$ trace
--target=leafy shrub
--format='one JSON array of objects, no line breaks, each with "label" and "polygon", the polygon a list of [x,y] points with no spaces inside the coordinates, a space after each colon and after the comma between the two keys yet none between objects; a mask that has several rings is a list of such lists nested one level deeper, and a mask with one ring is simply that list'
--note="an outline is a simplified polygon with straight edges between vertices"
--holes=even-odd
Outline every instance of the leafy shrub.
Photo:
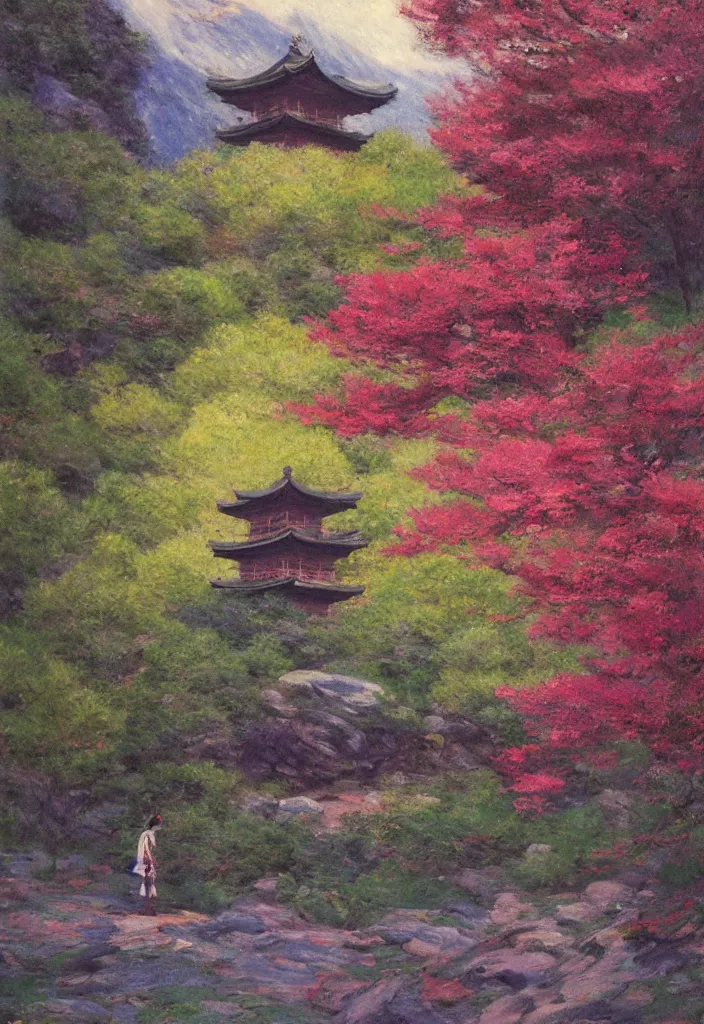
[{"label": "leafy shrub", "polygon": [[177,267],[153,274],[142,281],[135,297],[135,314],[138,325],[146,321],[148,331],[158,334],[173,336],[185,342],[190,341],[218,320],[239,321],[244,315],[244,308],[234,295],[230,294],[218,278],[206,270],[183,267]]}]

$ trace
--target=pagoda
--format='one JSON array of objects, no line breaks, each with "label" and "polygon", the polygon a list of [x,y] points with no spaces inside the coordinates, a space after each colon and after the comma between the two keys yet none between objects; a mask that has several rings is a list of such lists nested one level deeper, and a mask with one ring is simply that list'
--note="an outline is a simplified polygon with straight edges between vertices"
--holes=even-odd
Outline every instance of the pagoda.
[{"label": "pagoda", "polygon": [[209,542],[215,556],[239,562],[239,577],[225,580],[218,578],[211,581],[213,587],[245,595],[253,595],[272,590],[290,595],[295,604],[311,613],[325,613],[333,603],[347,600],[364,592],[365,587],[339,584],[335,578],[335,562],[366,546],[368,542],[357,531],[333,532],[323,529],[323,520],[336,513],[355,508],[363,493],[342,493],[313,490],[294,480],[291,467],[284,467],[282,478],[267,488],[255,491],[235,491],[235,501],[217,502],[219,512],[249,522],[249,538],[241,542]]},{"label": "pagoda", "polygon": [[233,145],[246,145],[252,141],[278,144],[288,148],[316,143],[338,151],[358,150],[371,136],[343,128],[343,117],[370,112],[391,100],[398,91],[394,85],[356,82],[339,75],[328,74],[321,69],[312,50],[304,51],[300,36],[294,36],[286,55],[270,67],[256,75],[241,79],[208,77],[207,87],[220,96],[223,101],[251,113],[255,118],[249,123],[220,130],[216,134],[220,140]]}]

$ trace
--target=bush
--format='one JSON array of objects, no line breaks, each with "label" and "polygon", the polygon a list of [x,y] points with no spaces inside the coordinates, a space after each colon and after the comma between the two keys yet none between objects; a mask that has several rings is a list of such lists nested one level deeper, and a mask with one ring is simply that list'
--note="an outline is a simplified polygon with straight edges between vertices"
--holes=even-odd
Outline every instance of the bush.
[{"label": "bush", "polygon": [[229,293],[217,276],[207,271],[183,267],[177,267],[148,276],[142,281],[134,298],[135,313],[133,318],[138,329],[145,327],[147,333],[172,336],[184,342],[189,342],[217,321],[238,321],[244,317],[244,308],[234,295]]}]

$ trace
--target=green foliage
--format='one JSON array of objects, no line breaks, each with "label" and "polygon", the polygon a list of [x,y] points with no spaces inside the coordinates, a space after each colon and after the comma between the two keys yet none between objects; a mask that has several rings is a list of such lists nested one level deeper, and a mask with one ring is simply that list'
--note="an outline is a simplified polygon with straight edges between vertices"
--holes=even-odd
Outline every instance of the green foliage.
[{"label": "green foliage", "polygon": [[[385,811],[371,816],[349,816],[341,833],[316,839],[298,857],[292,869],[280,880],[279,895],[293,906],[320,921],[338,926],[359,927],[379,919],[387,910],[397,907],[441,908],[454,894],[445,876],[466,867],[509,866],[512,877],[530,890],[582,880],[593,850],[611,845],[615,834],[605,826],[598,807],[586,806],[534,821],[517,818],[509,794],[503,792],[494,774],[486,770],[468,775],[439,778],[420,792],[415,786],[384,792]],[[525,855],[532,843],[550,844],[553,852]]]},{"label": "green foliage", "polygon": [[7,753],[16,764],[24,768],[40,768],[61,778],[74,779],[73,773],[105,740],[112,730],[120,727],[120,718],[107,707],[107,703],[82,680],[74,669],[48,651],[39,639],[28,631],[4,628],[0,633],[0,727]]},{"label": "green foliage", "polygon": [[552,846],[551,852],[529,854],[516,864],[513,872],[516,878],[528,888],[568,885],[579,877],[580,870],[589,864],[593,851],[609,847],[612,843],[613,835],[605,826],[602,814],[598,807],[588,804],[586,807],[567,810],[558,815],[552,815],[534,822],[529,826],[530,842]]},{"label": "green foliage", "polygon": [[334,853],[329,848],[308,866],[309,874],[301,875],[308,883],[298,884],[298,871],[283,876],[279,884],[279,896],[293,908],[316,921],[336,927],[359,928],[377,921],[392,908],[439,909],[455,895],[451,884],[419,872],[410,872],[392,861],[387,861],[353,879],[334,867]]},{"label": "green foliage", "polygon": [[167,205],[153,206],[142,202],[135,211],[138,238],[141,244],[147,251],[155,253],[174,263],[181,264],[198,264],[204,253],[206,232],[203,224],[197,218],[175,205]]},{"label": "green foliage", "polygon": [[50,474],[17,461],[0,463],[0,563],[2,574],[21,580],[56,559],[71,542],[76,518],[70,505],[57,489]]},{"label": "green foliage", "polygon": [[199,269],[183,267],[158,272],[143,279],[135,297],[136,317],[145,316],[150,318],[153,328],[162,333],[173,335],[182,341],[188,341],[200,334],[217,321],[241,319],[244,314],[242,305],[215,275]]},{"label": "green foliage", "polygon": [[336,386],[340,373],[340,361],[333,359],[323,345],[313,345],[307,339],[305,329],[292,327],[284,319],[266,316],[245,327],[226,324],[215,329],[207,336],[207,345],[198,349],[176,370],[171,379],[172,394],[180,401],[193,405],[223,393],[250,392],[274,400],[303,400],[317,389]]},{"label": "green foliage", "polygon": [[114,230],[120,225],[137,177],[136,169],[115,140],[93,132],[71,131],[47,131],[42,117],[23,99],[11,95],[0,97],[0,140],[6,192],[5,202],[11,219],[20,230],[70,241],[102,226]]}]

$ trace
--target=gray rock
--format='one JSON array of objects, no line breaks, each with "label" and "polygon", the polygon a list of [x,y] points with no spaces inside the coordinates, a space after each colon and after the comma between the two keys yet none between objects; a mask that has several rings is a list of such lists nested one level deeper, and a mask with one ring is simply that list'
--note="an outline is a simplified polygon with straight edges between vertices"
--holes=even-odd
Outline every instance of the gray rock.
[{"label": "gray rock", "polygon": [[260,692],[260,699],[269,709],[279,716],[287,718],[295,716],[297,712],[297,708],[293,705],[287,703],[283,695],[276,690],[268,689]]},{"label": "gray rock", "polygon": [[553,851],[553,847],[549,844],[537,843],[533,843],[526,849],[525,856],[527,858],[531,858],[540,857],[548,854]]},{"label": "gray rock", "polygon": [[648,977],[662,977],[686,967],[691,960],[691,953],[665,941],[654,943],[636,954],[634,958],[636,965],[644,971]]},{"label": "gray rock", "polygon": [[423,726],[428,732],[438,734],[442,732],[442,730],[445,725],[445,719],[438,715],[431,715],[423,718]]},{"label": "gray rock", "polygon": [[455,927],[430,925],[419,919],[408,919],[375,926],[373,932],[390,944],[405,946],[413,940],[415,940],[443,951],[468,949],[474,944],[473,940],[464,935]]},{"label": "gray rock", "polygon": [[111,1011],[96,1003],[88,1000],[74,999],[53,999],[46,1004],[46,1013],[83,1021],[109,1021],[113,1018]]},{"label": "gray rock", "polygon": [[457,887],[483,899],[488,899],[499,889],[499,872],[495,869],[479,869],[467,868],[454,876],[453,881]]},{"label": "gray rock", "polygon": [[293,696],[309,695],[312,694],[312,681],[310,677],[325,674],[303,670],[295,670],[281,676],[278,681],[280,689],[286,694]]},{"label": "gray rock", "polygon": [[365,734],[338,716],[325,711],[314,711],[309,714],[309,721],[315,724],[319,724],[331,730],[338,735],[341,747],[348,754],[360,756],[365,753],[367,746],[367,740]]},{"label": "gray rock", "polygon": [[252,813],[267,819],[274,817],[279,809],[279,800],[272,797],[254,795],[246,798],[242,806],[245,811]]},{"label": "gray rock", "polygon": [[382,980],[367,991],[353,999],[349,1005],[339,1014],[334,1017],[335,1024],[375,1024],[386,1019],[385,1012],[388,1005],[400,991],[404,979],[398,978]]},{"label": "gray rock", "polygon": [[443,911],[449,914],[466,919],[470,923],[486,921],[488,915],[486,911],[470,901],[466,900],[456,900],[444,906]]},{"label": "gray rock", "polygon": [[299,796],[286,799],[279,802],[278,808],[274,819],[279,822],[285,822],[302,815],[317,816],[321,816],[324,811],[323,806],[319,803],[311,798],[303,796]]},{"label": "gray rock", "polygon": [[632,798],[626,793],[620,790],[606,789],[596,797],[595,802],[601,810],[606,821],[615,828],[627,828],[632,823],[633,817],[631,810]]},{"label": "gray rock", "polygon": [[310,691],[325,700],[342,705],[351,711],[360,711],[378,706],[384,689],[377,684],[352,677],[316,671],[299,670],[280,677],[279,684],[290,692],[297,690],[302,691]]},{"label": "gray rock", "polygon": [[53,119],[59,127],[71,127],[86,121],[89,127],[97,131],[106,132],[110,131],[110,121],[107,115],[95,102],[78,98],[59,80],[47,75],[38,75],[35,81],[32,97],[34,104]]},{"label": "gray rock", "polygon": [[266,931],[266,926],[259,916],[232,912],[227,912],[218,916],[215,920],[200,928],[199,932],[202,936],[210,938],[218,938],[234,932],[256,935],[261,934]]},{"label": "gray rock", "polygon": [[468,966],[468,970],[463,982],[473,988],[488,982],[497,981],[515,991],[519,991],[528,986],[541,984],[550,970],[556,964],[556,958],[545,952],[520,952],[510,949],[499,949],[494,952],[485,954],[472,961]]},{"label": "gray rock", "polygon": [[401,991],[390,1003],[386,1011],[386,1015],[374,1019],[374,1024],[448,1024],[448,1017],[435,1011],[425,1003],[421,1002],[416,994],[412,992]]}]

